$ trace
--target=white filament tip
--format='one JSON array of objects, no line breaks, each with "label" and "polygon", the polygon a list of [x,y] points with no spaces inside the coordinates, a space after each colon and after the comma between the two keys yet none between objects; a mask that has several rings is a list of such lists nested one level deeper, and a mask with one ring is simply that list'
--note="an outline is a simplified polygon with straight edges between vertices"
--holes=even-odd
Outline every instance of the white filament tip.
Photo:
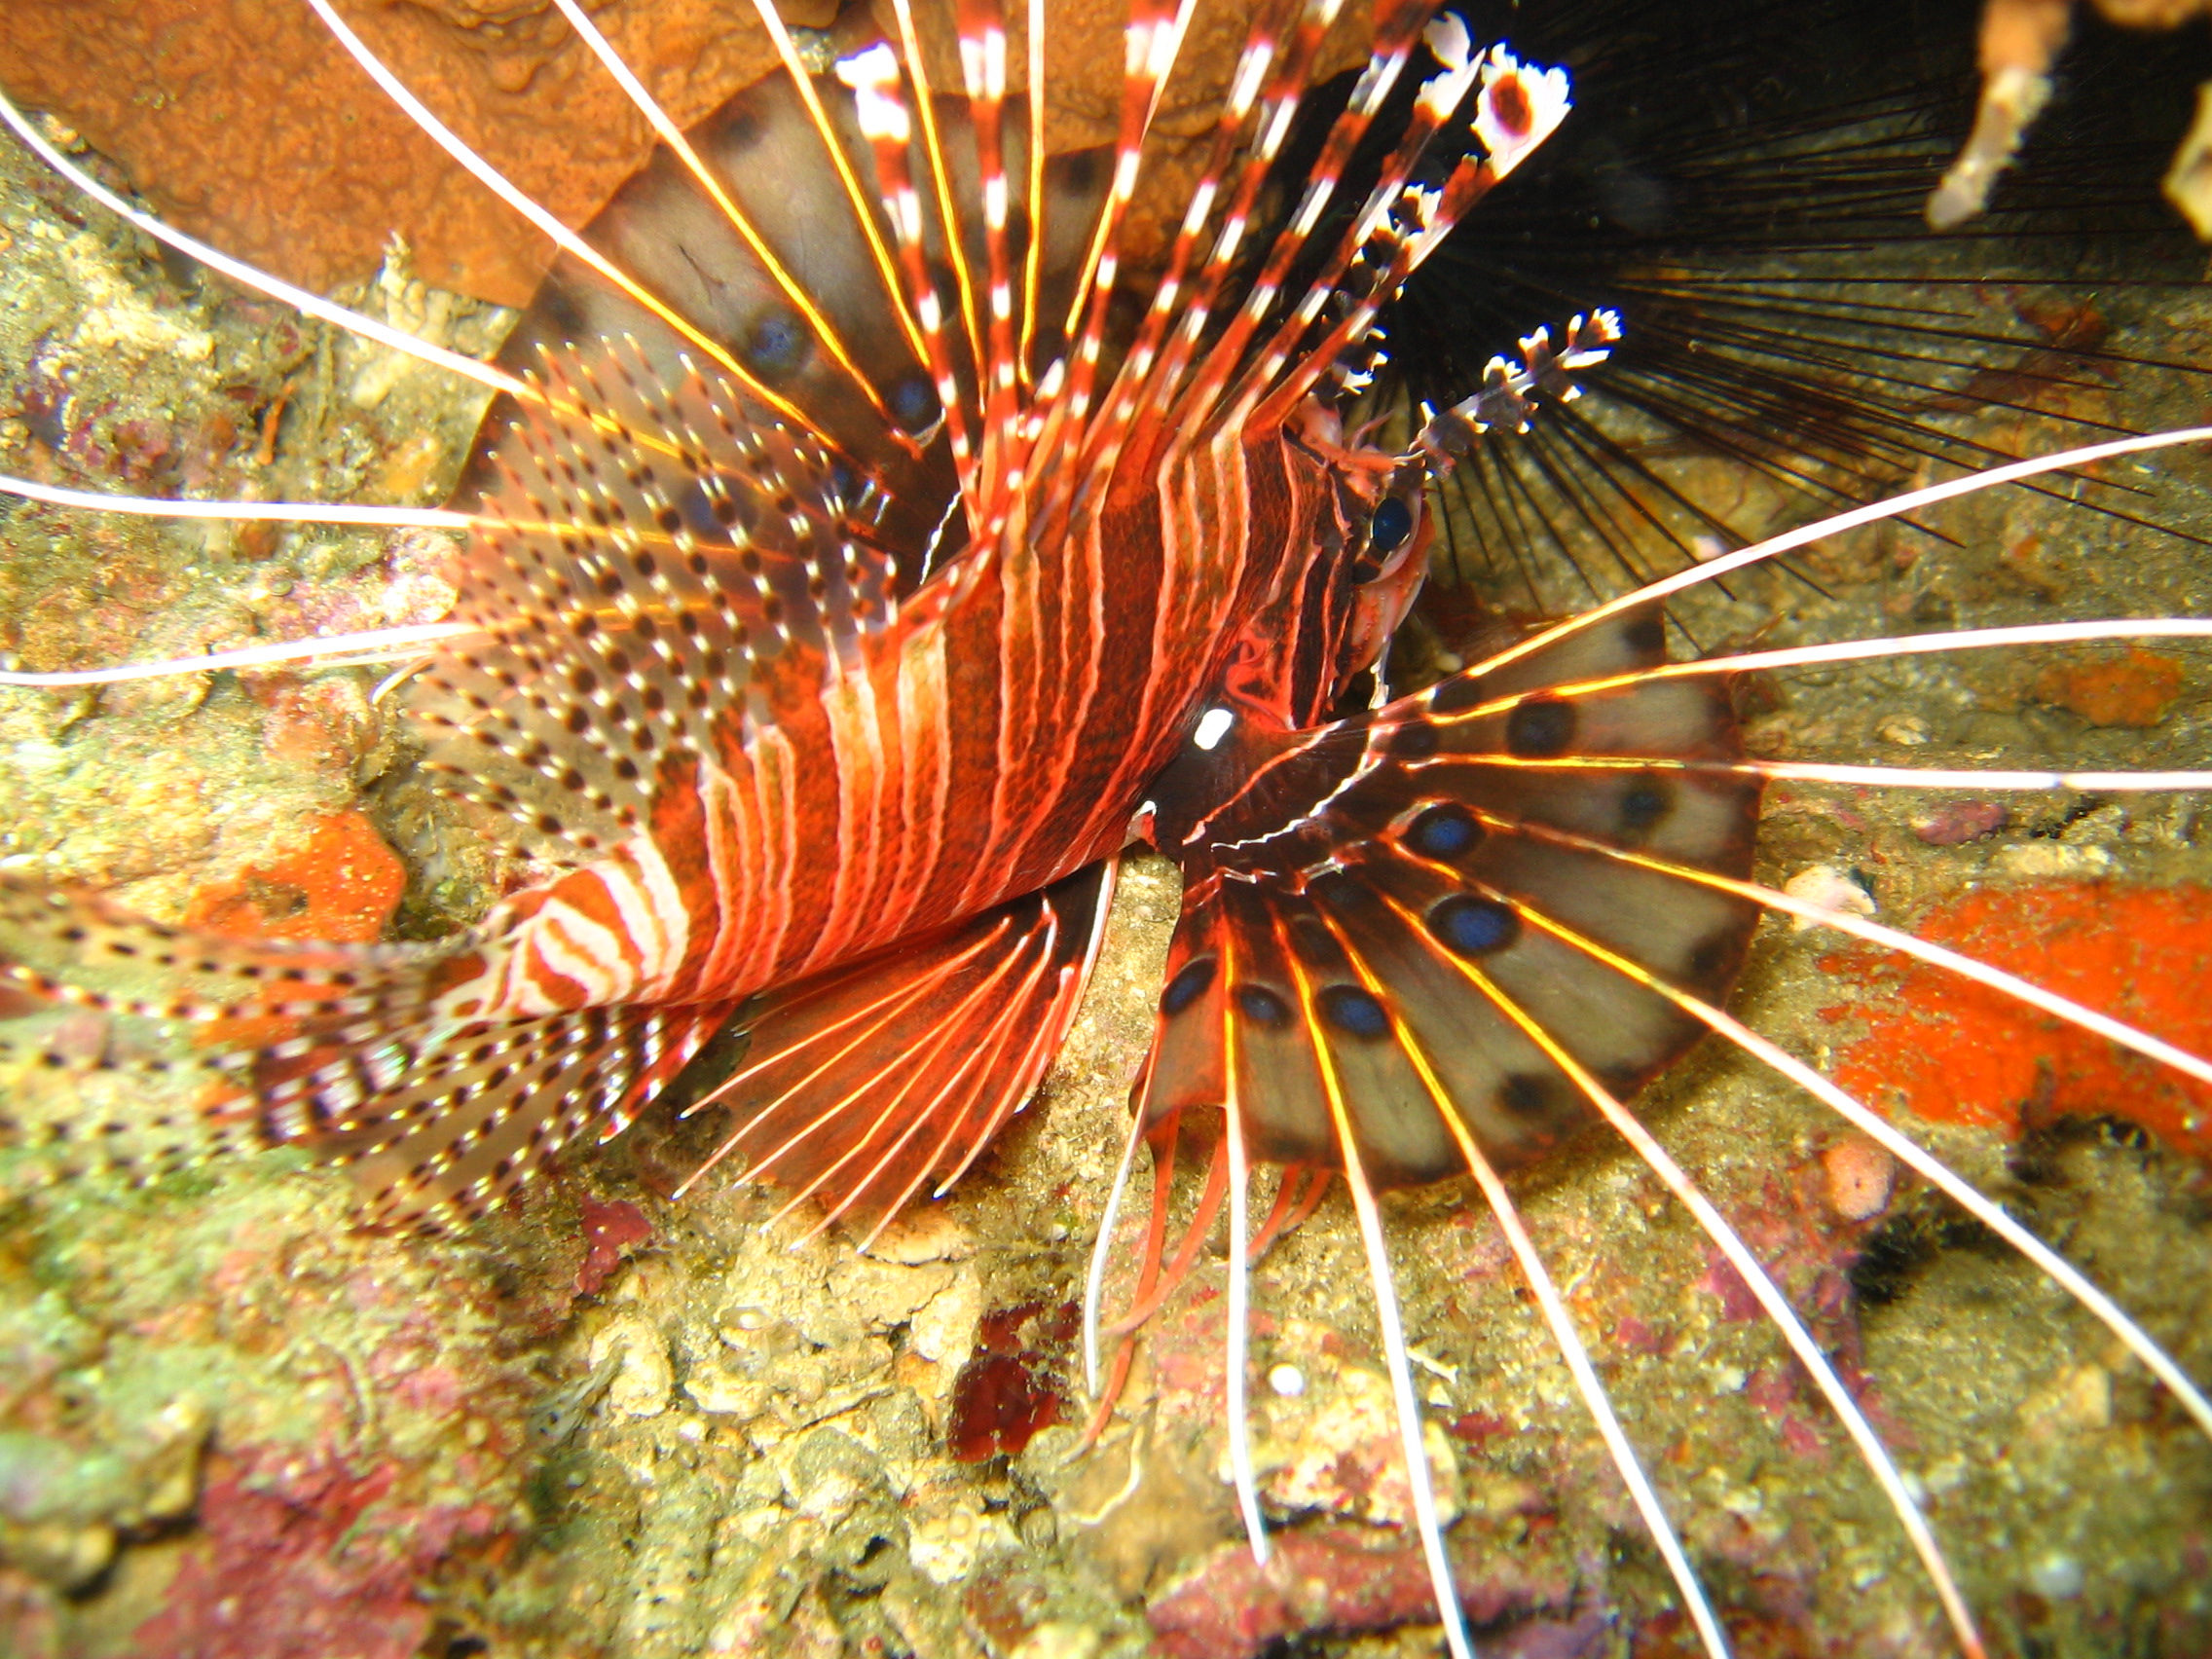
[{"label": "white filament tip", "polygon": [[1520,64],[1508,49],[1501,45],[1493,47],[1483,61],[1482,82],[1474,127],[1493,174],[1500,179],[1510,173],[1555,130],[1571,108],[1568,78],[1564,68],[1537,69]]}]

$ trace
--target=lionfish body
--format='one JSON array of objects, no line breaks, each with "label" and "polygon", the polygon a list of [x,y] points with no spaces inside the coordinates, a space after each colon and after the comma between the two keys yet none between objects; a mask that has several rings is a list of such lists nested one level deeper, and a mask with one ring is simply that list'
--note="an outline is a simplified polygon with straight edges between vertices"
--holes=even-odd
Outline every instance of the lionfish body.
[{"label": "lionfish body", "polygon": [[[1320,730],[1346,681],[1379,655],[1424,566],[1427,462],[1346,444],[1334,363],[1360,332],[1245,307],[1205,336],[1163,300],[1135,341],[1114,337],[1077,264],[1112,256],[1094,156],[1039,166],[1046,228],[1023,305],[1011,292],[1031,233],[1006,187],[1028,150],[1015,123],[988,145],[998,180],[943,179],[955,231],[920,203],[934,162],[882,48],[846,60],[858,98],[826,97],[833,158],[785,77],[743,94],[694,139],[763,241],[798,248],[778,274],[665,154],[586,231],[684,325],[577,269],[558,268],[501,359],[539,390],[535,407],[496,406],[463,484],[484,525],[461,558],[457,620],[482,629],[409,688],[436,766],[567,871],[505,902],[466,939],[321,1012],[254,1064],[261,1132],[353,1155],[409,1209],[497,1198],[579,1129],[617,1130],[757,993],[748,1090],[724,1084],[713,1097],[762,1101],[728,1149],[831,1205],[886,1212],[965,1164],[1039,1081],[1068,1024],[1112,890],[1108,870],[1156,777],[1212,706],[1238,712],[1240,755],[1259,731]],[[1452,34],[1429,133],[1479,82],[1493,150],[1459,162],[1460,183],[1498,176],[1557,119],[1557,89]],[[1421,146],[1410,143],[1341,259],[1367,257],[1367,316],[1449,220],[1433,197],[1392,201]],[[755,198],[835,197],[838,159],[890,205],[896,250],[923,269],[901,297],[856,229],[782,228]],[[962,299],[928,274],[959,241],[1007,305],[962,339]],[[1385,51],[1342,125],[1347,139],[1411,54],[1423,8],[1385,20]],[[1169,782],[1157,810],[1175,821],[1235,782]],[[1219,290],[1232,278],[1225,256],[1167,279]],[[1216,169],[1244,167],[1248,215],[1260,163],[1225,142]],[[980,118],[940,99],[941,143]],[[727,349],[735,376],[704,362],[692,332]],[[922,350],[883,318],[910,301]],[[1293,106],[1298,84],[1276,71],[1269,112]],[[1023,307],[1073,313],[1063,341]],[[848,1032],[855,998],[883,1016]]]},{"label": "lionfish body", "polygon": [[[458,633],[406,685],[434,768],[550,870],[456,940],[425,946],[293,946],[193,938],[12,879],[0,891],[0,948],[17,980],[44,992],[210,1020],[241,1043],[209,1113],[219,1132],[347,1157],[403,1218],[496,1202],[579,1134],[615,1135],[664,1090],[732,1114],[721,1151],[827,1212],[883,1220],[960,1175],[1037,1087],[1071,1024],[1132,836],[1181,866],[1184,900],[1088,1301],[1092,1370],[1103,1258],[1136,1145],[1151,1142],[1158,1191],[1128,1332],[1159,1305],[1228,1205],[1230,1247],[1229,1457],[1255,1548],[1266,1547],[1244,1415],[1247,1279],[1254,1253],[1341,1175],[1362,1226],[1419,1528],[1450,1642],[1464,1651],[1375,1198],[1383,1190],[1471,1175],[1499,1221],[1710,1651],[1726,1645],[1497,1177],[1605,1118],[1692,1209],[1852,1432],[1932,1575],[1965,1650],[1980,1643],[1917,1508],[1855,1402],[1767,1274],[1621,1104],[1708,1029],[1725,1033],[1878,1136],[1892,1132],[1721,1011],[1762,909],[1817,909],[1750,882],[1762,776],[1738,740],[1728,663],[1669,663],[1663,601],[1698,571],[1523,638],[1490,639],[1471,667],[1393,697],[1388,644],[1427,567],[1429,490],[1486,426],[1519,426],[1616,338],[1606,313],[1531,336],[1469,396],[1381,449],[1355,424],[1378,314],[1449,231],[1566,113],[1564,77],[1485,54],[1422,0],[1379,8],[1374,54],[1302,180],[1277,168],[1332,3],[1268,9],[1248,42],[1189,211],[1156,264],[1131,277],[1121,242],[1148,129],[1191,12],[1133,6],[1120,139],[1112,150],[1047,159],[1032,144],[1044,94],[1009,95],[1002,19],[981,0],[957,8],[965,96],[931,89],[910,21],[817,74],[767,12],[788,67],[661,152],[567,250],[485,380],[499,391],[455,499],[470,526],[456,567]],[[2149,1339],[1932,1159],[1895,1149],[2081,1298],[2212,1429],[2212,1410]],[[1337,202],[1370,129],[1422,45],[1434,60],[1359,201]],[[1166,1187],[1185,1132],[1211,1145],[1206,1190],[1169,1266]],[[1256,1163],[1284,1169],[1258,1242],[1245,1213]],[[2091,1028],[2205,1078],[2205,1064],[2108,1020]],[[322,0],[309,0],[373,74],[382,69]],[[713,1038],[747,1035],[734,1071]]]}]

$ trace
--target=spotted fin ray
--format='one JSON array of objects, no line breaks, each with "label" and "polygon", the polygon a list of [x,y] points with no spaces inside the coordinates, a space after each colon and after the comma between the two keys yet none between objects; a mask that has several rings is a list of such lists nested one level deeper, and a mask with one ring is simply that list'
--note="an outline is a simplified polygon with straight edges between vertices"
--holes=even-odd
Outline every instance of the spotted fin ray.
[{"label": "spotted fin ray", "polygon": [[[183,1044],[69,1033],[35,1018],[4,1041],[34,1050],[47,1068],[143,1079],[168,1074],[200,1080],[191,1096],[166,1113],[130,1099],[116,1122],[45,1125],[33,1139],[67,1134],[89,1161],[156,1175],[241,1146],[294,1146],[351,1165],[379,1221],[408,1224],[483,1213],[535,1174],[570,1141],[618,1134],[731,1014],[734,1004],[543,1007],[549,977],[533,924],[542,905],[504,906],[470,934],[437,944],[376,945],[229,939],[146,920],[99,898],[0,877],[0,982],[28,994],[24,1008],[0,1005],[12,1018],[55,1001],[99,1014],[183,1022]],[[535,976],[528,991],[507,1000],[539,1004],[535,1014],[470,1018],[461,1012]]]},{"label": "spotted fin ray", "polygon": [[[945,415],[903,294],[886,293],[861,227],[850,214],[819,208],[841,195],[828,154],[789,75],[776,73],[739,93],[686,135],[699,159],[761,240],[756,248],[665,145],[583,231],[588,240],[637,276],[806,418],[815,438],[880,490],[881,531],[907,586],[921,579],[928,548],[958,484],[947,446],[937,436]],[[1047,319],[1064,313],[1074,293],[1110,170],[1104,152],[1077,151],[1029,166],[1026,112],[1017,103],[1004,111],[1003,154],[1008,184],[1010,258],[1026,263],[1033,224],[1027,185],[1034,169],[1044,204],[1037,312]],[[666,324],[571,257],[560,258],[500,353],[500,365],[521,374],[574,343],[631,337],[663,377],[679,376],[685,345]],[[949,198],[970,265],[986,261],[984,199],[965,99],[940,96],[931,101]],[[870,203],[883,201],[872,149],[862,133],[851,95],[825,75],[812,88]],[[509,402],[501,400],[457,497],[498,486]],[[942,270],[949,249],[937,192],[918,192],[921,236],[932,268]],[[963,328],[946,331],[962,399],[974,403],[978,378]],[[920,179],[933,175],[917,131],[908,169]],[[1017,311],[1027,287],[1014,285]]]},{"label": "spotted fin ray", "polygon": [[775,422],[757,421],[734,387],[690,362],[665,373],[635,340],[591,352],[546,353],[539,366],[554,408],[515,419],[494,457],[498,482],[484,493],[486,527],[458,556],[456,619],[480,626],[481,637],[458,641],[409,686],[410,709],[433,736],[429,761],[456,793],[505,813],[526,844],[565,859],[592,856],[638,830],[652,812],[663,768],[748,739],[768,716],[777,679],[801,695],[861,665],[865,643],[897,620],[892,569],[857,480],[817,442]]},{"label": "spotted fin ray", "polygon": [[1221,805],[1195,820],[1177,814],[1174,773],[1161,780],[1161,844],[1184,863],[1187,893],[1139,1102],[1149,1132],[1168,1132],[1181,1113],[1232,1099],[1252,1158],[1299,1166],[1340,1167],[1347,1128],[1370,1185],[1417,1185],[1465,1170],[1460,1127],[1501,1167],[1530,1161],[1579,1126],[1587,1112],[1567,1072],[1504,1006],[1525,1010],[1573,1062],[1629,1094],[1685,1050],[1698,1034],[1676,1007],[1543,929],[1545,917],[1714,1001],[1739,970],[1757,912],[1749,903],[1540,838],[1547,829],[1652,851],[1677,863],[1740,877],[1750,866],[1757,786],[1678,764],[1736,754],[1734,712],[1720,686],[1635,678],[1666,659],[1657,610],[1631,612],[1523,657],[1489,678],[1467,673],[1375,711],[1311,732],[1250,735],[1223,766],[1251,772]]}]

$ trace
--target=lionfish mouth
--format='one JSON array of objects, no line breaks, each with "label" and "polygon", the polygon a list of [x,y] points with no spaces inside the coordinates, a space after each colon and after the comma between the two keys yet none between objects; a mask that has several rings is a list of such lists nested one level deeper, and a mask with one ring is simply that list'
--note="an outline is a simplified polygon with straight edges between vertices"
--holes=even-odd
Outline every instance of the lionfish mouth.
[{"label": "lionfish mouth", "polygon": [[[61,122],[8,102],[0,337],[17,387],[0,429],[8,742],[0,929],[9,1186],[70,1174],[0,1222],[24,1288],[0,1291],[0,1629],[31,1652],[122,1628],[142,1652],[252,1651],[243,1607],[283,1650],[1254,1654],[1425,1624],[1450,1652],[2185,1652],[2212,1643],[2208,1125],[2202,673],[2199,301],[2061,96],[2036,130],[2083,171],[2050,185],[1997,67],[1958,166],[1971,83],[1920,34],[1827,9],[1586,7],[1510,44],[1417,0],[1351,24],[1329,0],[1226,15],[1142,0],[1089,48],[1042,1],[758,17],[708,97],[625,8],[474,18],[487,84],[603,89],[636,137],[535,175],[424,66],[427,24],[305,0],[255,60],[358,86],[369,107],[544,244],[432,229],[415,270],[474,274],[475,300],[424,286],[401,250],[345,303],[284,231],[190,234],[129,195]],[[291,1172],[212,1153],[277,1145],[350,1165],[379,1229]],[[68,112],[47,70],[0,59],[13,89]],[[1829,80],[1828,36],[1891,56]],[[1936,240],[1969,195],[1990,228]],[[135,1570],[181,1538],[167,1588]]]}]

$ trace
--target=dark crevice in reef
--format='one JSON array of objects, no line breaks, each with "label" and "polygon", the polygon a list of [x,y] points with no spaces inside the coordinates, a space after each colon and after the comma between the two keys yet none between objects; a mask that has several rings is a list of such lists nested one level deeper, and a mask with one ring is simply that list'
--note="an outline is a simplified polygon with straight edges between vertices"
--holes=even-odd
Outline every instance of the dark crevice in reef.
[{"label": "dark crevice in reef", "polygon": [[1971,1217],[1940,1193],[1925,1192],[1887,1219],[1866,1236],[1848,1273],[1853,1295],[1862,1309],[1885,1308],[1902,1300],[1930,1266],[1944,1252],[1967,1249],[1993,1259],[2005,1259],[2009,1250],[1986,1226]]}]

